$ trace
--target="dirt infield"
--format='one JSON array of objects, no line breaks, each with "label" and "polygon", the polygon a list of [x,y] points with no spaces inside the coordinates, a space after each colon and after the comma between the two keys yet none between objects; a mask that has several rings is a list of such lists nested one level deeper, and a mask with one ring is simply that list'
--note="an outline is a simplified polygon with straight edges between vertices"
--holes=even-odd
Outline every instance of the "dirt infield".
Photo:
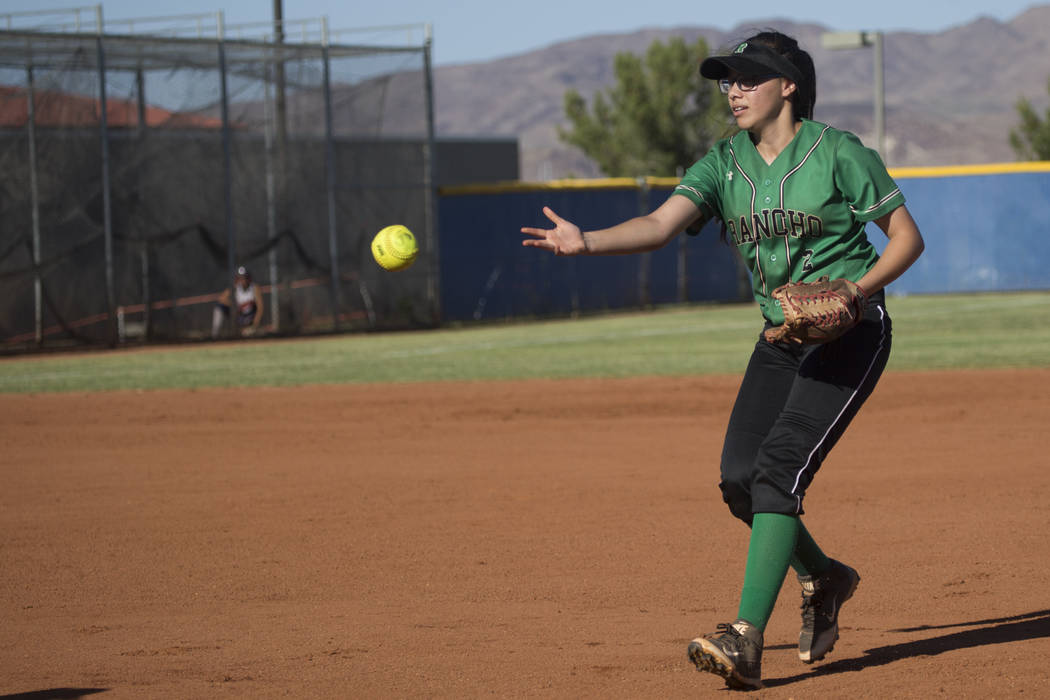
[{"label": "dirt infield", "polygon": [[[734,616],[749,533],[724,508],[716,485],[720,443],[738,377],[323,387],[0,397],[0,605],[0,693],[62,698],[324,697],[583,697],[666,698],[731,696],[716,677],[697,673],[685,658],[687,640]],[[842,637],[827,661],[806,667],[796,659],[799,589],[790,574],[767,632],[762,698],[1048,697],[1050,645],[1050,473],[1045,442],[1050,403],[1050,370],[888,374],[818,475],[807,500],[807,525],[828,552],[860,570],[862,585],[842,614]]]}]

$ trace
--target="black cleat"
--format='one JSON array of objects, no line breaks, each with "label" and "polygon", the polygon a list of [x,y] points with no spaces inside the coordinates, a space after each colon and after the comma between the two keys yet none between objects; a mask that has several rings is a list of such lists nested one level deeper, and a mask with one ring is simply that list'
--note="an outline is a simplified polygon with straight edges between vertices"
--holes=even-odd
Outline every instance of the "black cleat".
[{"label": "black cleat", "polygon": [[718,633],[694,639],[688,647],[689,658],[696,666],[698,671],[705,671],[721,676],[730,689],[749,690],[762,688],[761,675],[761,659],[763,648],[763,635],[761,631],[745,620],[739,619],[732,623],[722,623],[717,625]]},{"label": "black cleat", "polygon": [[831,566],[822,576],[798,576],[799,580],[802,585],[802,625],[799,637],[799,658],[807,664],[823,659],[832,649],[838,637],[838,617],[842,604],[851,598],[860,580],[858,573],[853,569],[833,559]]}]

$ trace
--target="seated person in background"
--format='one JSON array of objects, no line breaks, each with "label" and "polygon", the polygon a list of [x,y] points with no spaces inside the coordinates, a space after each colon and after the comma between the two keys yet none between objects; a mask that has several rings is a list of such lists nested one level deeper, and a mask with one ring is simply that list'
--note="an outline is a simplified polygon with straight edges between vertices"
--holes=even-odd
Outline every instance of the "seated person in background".
[{"label": "seated person in background", "polygon": [[[240,335],[253,335],[259,326],[262,318],[263,304],[261,290],[253,283],[250,273],[242,266],[238,268],[232,293],[233,303],[236,307],[236,324]],[[211,335],[213,339],[220,337],[224,323],[229,316],[231,305],[231,291],[228,287],[220,295],[213,310],[212,329]]]}]

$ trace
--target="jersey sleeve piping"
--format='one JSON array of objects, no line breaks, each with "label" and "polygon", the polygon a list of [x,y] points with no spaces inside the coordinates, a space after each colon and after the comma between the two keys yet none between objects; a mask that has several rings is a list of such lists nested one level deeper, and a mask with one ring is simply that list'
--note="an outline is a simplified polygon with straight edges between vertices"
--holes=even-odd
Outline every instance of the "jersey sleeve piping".
[{"label": "jersey sleeve piping", "polygon": [[850,204],[850,208],[858,220],[865,221],[871,221],[894,209],[903,204],[904,200],[903,195],[898,187],[871,206],[863,210],[858,210]]},{"label": "jersey sleeve piping", "polygon": [[685,196],[696,204],[706,219],[712,218],[716,213],[715,209],[707,200],[703,192],[696,188],[685,184],[678,184],[671,193]]}]

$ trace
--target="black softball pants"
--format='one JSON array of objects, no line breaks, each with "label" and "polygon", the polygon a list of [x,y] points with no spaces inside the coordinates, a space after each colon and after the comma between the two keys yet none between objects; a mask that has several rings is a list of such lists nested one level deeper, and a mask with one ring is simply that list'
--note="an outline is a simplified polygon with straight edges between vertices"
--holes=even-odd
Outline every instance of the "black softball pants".
[{"label": "black softball pants", "polygon": [[761,336],[754,349],[729,420],[721,461],[721,492],[733,515],[750,525],[754,513],[803,514],[803,496],[822,463],[875,386],[886,365],[891,348],[891,321],[885,309],[884,296],[881,292],[870,298],[861,322],[838,340],[826,344],[802,346],[768,342]]}]

